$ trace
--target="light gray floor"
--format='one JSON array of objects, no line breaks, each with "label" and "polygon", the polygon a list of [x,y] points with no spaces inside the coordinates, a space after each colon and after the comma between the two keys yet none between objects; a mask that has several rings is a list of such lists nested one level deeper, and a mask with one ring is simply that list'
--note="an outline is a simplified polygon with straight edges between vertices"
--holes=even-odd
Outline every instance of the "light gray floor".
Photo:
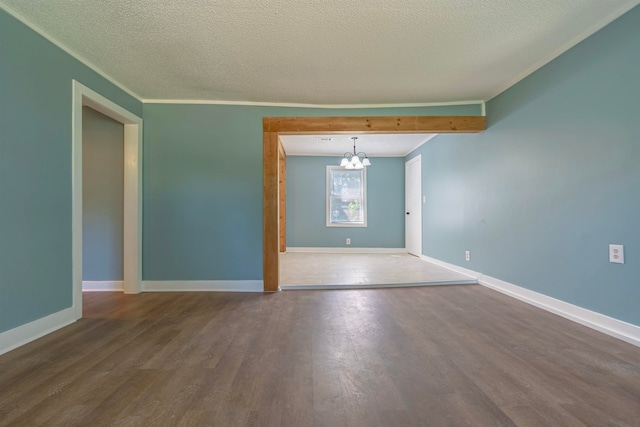
[{"label": "light gray floor", "polygon": [[387,287],[402,286],[459,284],[475,284],[475,280],[467,276],[454,272],[411,255],[405,254],[350,254],[328,253],[290,253],[280,254],[280,288],[284,290],[293,289],[321,289]]}]

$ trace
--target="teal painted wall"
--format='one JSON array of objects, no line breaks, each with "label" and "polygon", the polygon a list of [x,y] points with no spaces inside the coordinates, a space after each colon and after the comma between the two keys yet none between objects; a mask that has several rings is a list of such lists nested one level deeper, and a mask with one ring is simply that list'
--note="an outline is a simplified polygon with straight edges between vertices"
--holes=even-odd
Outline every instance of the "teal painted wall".
[{"label": "teal painted wall", "polygon": [[[423,213],[423,252],[428,256],[468,268],[633,324],[640,325],[640,285],[640,131],[637,122],[640,111],[640,8],[636,8],[488,103],[488,131],[477,135],[441,135],[416,150],[423,155],[423,191],[426,197]],[[626,265],[608,263],[609,243],[625,244]],[[471,262],[464,262],[464,250],[471,250]]]},{"label": "teal painted wall", "polygon": [[77,80],[137,115],[142,114],[142,104],[131,97],[0,9],[0,333],[69,307],[72,303],[71,252],[71,132],[72,78]]},{"label": "teal painted wall", "polygon": [[326,227],[326,165],[339,165],[340,157],[287,156],[287,247],[347,247],[344,240],[348,237],[352,238],[350,247],[379,248],[405,248],[404,227],[404,158],[371,158],[372,166],[368,167],[366,172],[367,188],[367,227]]},{"label": "teal painted wall", "polygon": [[480,115],[480,105],[387,109],[324,109],[215,105],[144,104],[144,147],[143,280],[262,280],[262,118],[282,116],[362,116],[407,115]]},{"label": "teal painted wall", "polygon": [[82,139],[83,171],[82,183],[83,197],[83,247],[83,281],[123,281],[124,187],[124,125],[88,107],[83,107],[83,135]]}]

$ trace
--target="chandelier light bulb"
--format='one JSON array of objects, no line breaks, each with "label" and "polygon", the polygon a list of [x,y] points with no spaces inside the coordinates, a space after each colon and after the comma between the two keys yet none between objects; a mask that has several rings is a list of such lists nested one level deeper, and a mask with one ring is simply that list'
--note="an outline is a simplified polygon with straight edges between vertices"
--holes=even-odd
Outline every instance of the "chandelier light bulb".
[{"label": "chandelier light bulb", "polygon": [[[362,169],[366,166],[370,166],[371,163],[367,156],[365,152],[356,152],[356,143],[357,137],[352,137],[353,143],[353,153],[346,152],[341,160],[340,165],[346,169]],[[361,162],[360,155],[364,156],[364,158]]]}]

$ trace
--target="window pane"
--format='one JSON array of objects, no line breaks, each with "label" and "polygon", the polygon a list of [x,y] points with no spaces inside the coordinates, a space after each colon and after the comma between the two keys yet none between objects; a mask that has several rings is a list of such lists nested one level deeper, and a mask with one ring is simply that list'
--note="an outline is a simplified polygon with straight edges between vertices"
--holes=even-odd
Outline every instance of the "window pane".
[{"label": "window pane", "polygon": [[366,225],[364,195],[364,170],[346,170],[342,168],[335,168],[331,167],[328,171],[328,193],[329,201],[328,224],[345,224]]}]

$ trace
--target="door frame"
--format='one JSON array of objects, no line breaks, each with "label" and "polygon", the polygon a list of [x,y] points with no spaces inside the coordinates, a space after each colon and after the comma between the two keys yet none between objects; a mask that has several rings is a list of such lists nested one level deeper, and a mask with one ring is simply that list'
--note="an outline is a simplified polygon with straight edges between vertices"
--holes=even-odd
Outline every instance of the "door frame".
[{"label": "door frame", "polygon": [[[408,190],[408,186],[407,184],[409,175],[408,172],[409,167],[416,163],[417,163],[419,173],[418,186],[420,198],[418,206],[419,216],[420,220],[418,229],[420,237],[418,241],[418,252],[417,257],[422,255],[422,199],[424,197],[422,193],[422,179],[421,154],[418,155],[405,162],[405,213],[407,210]],[[406,226],[407,222],[406,215],[405,216],[405,247],[408,253],[407,240],[408,230]]]},{"label": "door frame", "polygon": [[286,252],[286,152],[281,142],[279,142],[279,153],[278,157],[279,177],[279,246],[279,252],[282,253]]},{"label": "door frame", "polygon": [[143,119],[137,116],[75,80],[72,83],[72,296],[75,319],[82,318],[82,259],[83,255],[82,226],[83,221],[82,184],[82,134],[83,106],[88,106],[124,125],[124,216],[123,266],[124,270],[123,285],[125,293],[141,293],[142,255],[142,143]]},{"label": "door frame", "polygon": [[277,292],[279,288],[279,242],[280,238],[279,191],[279,134],[344,134],[387,133],[477,133],[486,130],[486,116],[386,116],[352,117],[263,117],[263,288],[265,292]]}]

